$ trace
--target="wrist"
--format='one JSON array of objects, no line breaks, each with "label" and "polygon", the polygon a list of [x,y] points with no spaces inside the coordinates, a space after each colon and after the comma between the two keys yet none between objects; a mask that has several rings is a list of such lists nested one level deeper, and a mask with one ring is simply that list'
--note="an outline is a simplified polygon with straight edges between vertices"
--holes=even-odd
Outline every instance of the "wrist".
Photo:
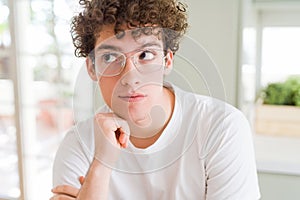
[{"label": "wrist", "polygon": [[106,166],[108,165],[101,163],[103,162],[96,158],[94,158],[90,166],[90,172],[91,170],[94,175],[101,175],[105,172],[109,174],[111,173],[112,169],[110,166]]},{"label": "wrist", "polygon": [[112,169],[106,166],[100,161],[96,159],[94,159],[91,164],[83,184],[78,194],[76,199],[80,200],[91,199],[107,199],[109,188],[110,177],[111,175]]},{"label": "wrist", "polygon": [[101,164],[111,168],[111,167],[115,166],[115,164],[119,158],[119,157],[121,153],[121,149],[118,147],[116,147],[108,141],[104,142],[106,143],[98,144],[96,144],[94,158],[98,163],[102,163]]}]

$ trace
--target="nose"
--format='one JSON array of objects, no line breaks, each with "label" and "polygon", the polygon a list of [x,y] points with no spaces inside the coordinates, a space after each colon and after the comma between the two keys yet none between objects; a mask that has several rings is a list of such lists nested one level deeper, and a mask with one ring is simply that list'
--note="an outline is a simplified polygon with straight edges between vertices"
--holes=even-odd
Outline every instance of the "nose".
[{"label": "nose", "polygon": [[133,61],[132,57],[128,57],[126,60],[125,67],[122,73],[121,84],[127,86],[134,87],[139,84],[140,84],[141,80],[140,74],[137,69]]}]

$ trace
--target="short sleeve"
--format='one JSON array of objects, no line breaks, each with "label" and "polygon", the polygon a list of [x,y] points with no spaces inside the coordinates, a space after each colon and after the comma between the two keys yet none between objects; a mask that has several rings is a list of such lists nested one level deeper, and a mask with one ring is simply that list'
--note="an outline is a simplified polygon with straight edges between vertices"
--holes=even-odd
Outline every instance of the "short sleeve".
[{"label": "short sleeve", "polygon": [[91,134],[88,129],[82,130],[82,128],[75,127],[68,132],[63,140],[60,145],[55,158],[53,168],[53,187],[60,185],[64,185],[64,184],[73,186],[80,189],[80,185],[79,178],[81,176],[85,176],[89,168],[91,162],[92,156],[92,152],[87,148],[93,148],[94,146],[90,137]]},{"label": "short sleeve", "polygon": [[236,110],[225,116],[221,123],[212,125],[209,134],[214,134],[215,141],[209,144],[214,144],[206,147],[207,156],[205,158],[205,163],[207,184],[206,193],[207,200],[221,200],[225,199],[232,200],[254,200],[260,198],[255,160],[251,130],[248,121],[240,111]]}]

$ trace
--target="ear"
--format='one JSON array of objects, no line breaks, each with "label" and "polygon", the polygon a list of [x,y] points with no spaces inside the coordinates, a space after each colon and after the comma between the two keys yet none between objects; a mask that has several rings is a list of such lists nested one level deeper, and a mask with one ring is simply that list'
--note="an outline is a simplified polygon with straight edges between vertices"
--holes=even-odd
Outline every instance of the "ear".
[{"label": "ear", "polygon": [[172,70],[173,66],[173,57],[174,55],[172,51],[168,51],[166,55],[164,67],[164,75],[168,75]]},{"label": "ear", "polygon": [[86,65],[88,73],[90,77],[93,81],[97,81],[97,76],[96,74],[94,65],[92,60],[89,56],[87,57],[86,58]]}]

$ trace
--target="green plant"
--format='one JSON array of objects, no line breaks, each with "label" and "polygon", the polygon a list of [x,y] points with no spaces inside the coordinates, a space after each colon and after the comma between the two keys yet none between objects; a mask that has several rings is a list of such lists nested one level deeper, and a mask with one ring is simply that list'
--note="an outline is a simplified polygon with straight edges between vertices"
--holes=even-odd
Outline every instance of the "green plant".
[{"label": "green plant", "polygon": [[282,82],[272,83],[268,84],[266,88],[262,90],[261,98],[263,99],[263,103],[265,104],[284,105],[293,105],[300,106],[300,76],[293,76],[289,78],[284,82]]},{"label": "green plant", "polygon": [[294,101],[296,106],[300,106],[300,84],[297,90],[294,95]]}]

